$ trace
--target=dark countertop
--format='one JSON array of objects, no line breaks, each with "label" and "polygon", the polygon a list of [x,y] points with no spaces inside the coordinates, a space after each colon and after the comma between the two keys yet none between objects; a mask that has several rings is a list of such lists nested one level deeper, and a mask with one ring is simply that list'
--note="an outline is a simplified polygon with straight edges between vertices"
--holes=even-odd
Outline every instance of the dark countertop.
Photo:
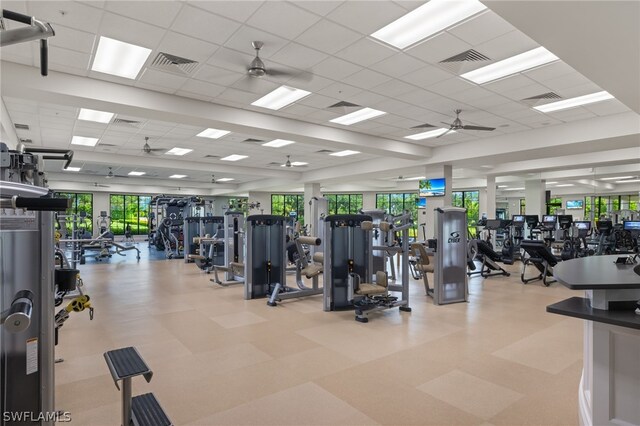
[{"label": "dark countertop", "polygon": [[606,256],[592,256],[559,262],[553,269],[554,278],[570,289],[579,290],[602,289],[640,289],[640,276],[634,272],[634,265],[616,265],[615,261],[620,255],[608,255]]},{"label": "dark countertop", "polygon": [[640,330],[640,315],[635,314],[633,310],[602,310],[592,308],[588,299],[579,297],[573,297],[546,307],[547,312],[599,322],[605,323],[622,327],[631,328]]}]

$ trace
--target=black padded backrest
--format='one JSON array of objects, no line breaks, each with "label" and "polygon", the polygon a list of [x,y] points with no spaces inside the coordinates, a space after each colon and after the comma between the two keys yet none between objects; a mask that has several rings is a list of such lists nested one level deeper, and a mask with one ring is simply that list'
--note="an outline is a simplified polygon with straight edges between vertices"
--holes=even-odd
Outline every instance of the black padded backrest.
[{"label": "black padded backrest", "polygon": [[545,261],[551,266],[555,266],[558,262],[558,261],[549,248],[543,241],[533,240],[525,240],[521,242],[521,248],[525,250],[532,258],[537,258],[541,259]]},{"label": "black padded backrest", "polygon": [[486,241],[480,240],[478,240],[477,245],[479,253],[487,257],[493,261],[499,261],[501,260],[501,256],[496,252],[494,250],[490,243]]}]

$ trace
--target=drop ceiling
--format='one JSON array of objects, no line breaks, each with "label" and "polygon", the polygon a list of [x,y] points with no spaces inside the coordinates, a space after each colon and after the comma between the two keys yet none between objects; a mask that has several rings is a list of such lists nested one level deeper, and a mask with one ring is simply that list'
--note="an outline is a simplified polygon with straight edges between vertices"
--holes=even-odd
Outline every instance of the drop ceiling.
[{"label": "drop ceiling", "polygon": [[[552,128],[561,133],[578,123],[597,123],[618,115],[637,122],[637,114],[616,99],[547,114],[533,110],[530,98],[549,93],[566,98],[607,90],[561,60],[487,84],[477,85],[459,77],[461,73],[540,46],[537,42],[489,9],[402,52],[370,37],[371,33],[424,3],[409,1],[273,1],[153,2],[115,1],[3,1],[3,8],[25,13],[51,23],[57,34],[50,39],[50,81],[63,72],[69,85],[83,85],[88,91],[71,95],[72,87],[51,88],[47,97],[39,93],[23,95],[7,86],[2,97],[12,122],[29,125],[29,130],[16,130],[18,137],[31,139],[34,146],[74,148],[83,168],[77,175],[87,179],[102,174],[108,166],[127,173],[138,165],[148,176],[129,180],[140,184],[178,173],[187,174],[190,181],[206,184],[213,174],[236,179],[225,186],[229,191],[275,187],[284,188],[281,180],[290,180],[292,189],[307,181],[341,182],[343,169],[352,181],[371,172],[364,164],[380,164],[380,171],[392,176],[438,164],[438,154],[500,140],[513,160],[526,161],[531,147],[518,147],[518,142],[544,133],[539,129]],[[153,49],[146,64],[135,81],[90,71],[100,35]],[[461,120],[468,125],[496,127],[494,132],[460,131],[440,138],[412,141],[404,137],[425,130],[411,128],[426,124],[441,127],[455,119],[455,108],[462,108]],[[252,102],[283,84],[313,92],[310,96],[276,112],[253,106]],[[36,42],[1,47],[3,69],[19,75],[18,63],[32,68],[35,73],[40,61]],[[169,105],[153,106],[149,92],[165,95],[159,102],[181,104],[202,115],[210,105],[225,106],[229,116],[212,116],[195,124],[184,115],[172,113]],[[328,121],[358,109],[354,107],[329,107],[342,101],[387,112],[387,114],[346,127]],[[245,72],[254,55],[251,42],[257,40],[265,42],[260,54],[267,67],[288,72],[289,76],[250,78]],[[188,75],[150,67],[160,51],[198,62]],[[116,113],[117,123],[99,124],[76,119],[81,106]],[[194,150],[183,157],[170,157],[160,152],[150,155],[141,152],[146,136],[152,148],[186,148]],[[491,59],[483,62],[440,63],[471,48]],[[448,157],[447,161],[468,175],[483,176],[491,171]],[[225,129],[225,120],[231,133],[216,140],[196,137],[206,127]],[[277,138],[280,129],[284,138],[298,142],[281,148],[270,148],[246,139],[269,141]],[[73,134],[101,138],[96,147],[78,147],[69,145]],[[320,151],[339,151],[341,147],[362,152],[348,157],[336,157]],[[281,168],[288,154],[292,160],[310,163],[304,168]],[[120,97],[102,95],[101,81],[113,85]],[[249,156],[232,164],[219,159],[232,153]],[[606,149],[624,149],[634,145],[632,138]],[[477,160],[499,166],[502,158]],[[67,180],[68,173],[53,174],[52,179]],[[587,149],[601,152],[594,141]],[[148,96],[147,105],[134,101]],[[285,129],[277,119],[288,119]],[[3,84],[10,85],[10,77],[4,77]],[[638,138],[632,129],[627,136]]]}]

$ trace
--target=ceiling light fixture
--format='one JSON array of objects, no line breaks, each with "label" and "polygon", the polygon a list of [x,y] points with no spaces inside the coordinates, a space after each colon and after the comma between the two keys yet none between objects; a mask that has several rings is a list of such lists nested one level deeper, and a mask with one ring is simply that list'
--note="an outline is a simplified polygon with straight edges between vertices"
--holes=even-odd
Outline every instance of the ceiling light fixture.
[{"label": "ceiling light fixture", "polygon": [[276,110],[278,110],[311,94],[311,92],[283,85],[252,103],[251,105]]},{"label": "ceiling light fixture", "polygon": [[397,48],[403,49],[416,43],[486,9],[484,5],[477,0],[461,1],[453,3],[447,0],[432,0],[427,3],[415,9],[375,32],[371,36]]},{"label": "ceiling light fixture", "polygon": [[607,180],[622,180],[635,178],[637,176],[619,176],[617,177],[613,177],[601,178],[600,180],[606,181]]},{"label": "ceiling light fixture", "polygon": [[99,42],[94,61],[91,70],[99,72],[114,75],[130,79],[135,79],[139,73],[150,54],[152,50],[143,47],[101,36]]},{"label": "ceiling light fixture", "polygon": [[79,172],[81,169],[81,167],[74,167],[70,166],[66,168],[61,169],[64,171],[75,172]]},{"label": "ceiling light fixture", "polygon": [[186,175],[179,174],[176,174],[169,176],[169,178],[178,179],[184,178],[188,176]]},{"label": "ceiling light fixture", "polygon": [[507,185],[498,185],[498,188],[506,188],[509,186]]},{"label": "ceiling light fixture", "polygon": [[109,123],[115,114],[113,113],[95,110],[89,109],[81,108],[78,115],[79,120],[91,121],[101,123]]},{"label": "ceiling light fixture", "polygon": [[437,129],[436,129],[411,135],[407,136],[405,136],[406,139],[417,140],[421,140],[431,138],[433,138],[441,135],[448,131],[450,132],[448,133],[456,133],[456,131],[454,130],[447,129],[443,128],[439,128]]},{"label": "ceiling light fixture", "polygon": [[544,113],[567,109],[588,104],[599,102],[611,99],[614,99],[614,96],[605,91],[595,93],[581,96],[545,104],[534,107],[534,109]]},{"label": "ceiling light fixture", "polygon": [[202,137],[206,138],[217,139],[230,133],[230,131],[208,128],[196,135],[198,137]]},{"label": "ceiling light fixture", "polygon": [[279,139],[275,139],[275,140],[262,144],[262,146],[264,146],[278,148],[289,145],[295,143],[294,141]]},{"label": "ceiling light fixture", "polygon": [[507,188],[503,190],[505,191],[514,191],[523,190],[526,188],[522,187],[517,187],[519,188]]},{"label": "ceiling light fixture", "polygon": [[222,161],[238,161],[249,157],[245,155],[231,154],[233,155],[226,156],[228,157],[221,158]]},{"label": "ceiling light fixture", "polygon": [[556,184],[559,182],[555,181],[550,181],[545,183],[548,185],[551,184]]},{"label": "ceiling light fixture", "polygon": [[623,183],[621,184],[628,183],[633,183],[640,182],[640,179],[634,179],[630,180],[623,180],[615,181],[615,183]]},{"label": "ceiling light fixture", "polygon": [[568,183],[570,184],[561,184],[555,185],[556,188],[561,187],[571,187],[576,185],[572,184]]},{"label": "ceiling light fixture", "polygon": [[128,175],[135,176],[141,176],[146,174],[146,172],[134,171],[132,171],[128,173]]},{"label": "ceiling light fixture", "polygon": [[236,180],[233,178],[221,178],[216,180],[218,181],[216,182],[226,182]]},{"label": "ceiling light fixture", "polygon": [[416,177],[412,177],[403,179],[406,181],[410,181],[423,180],[427,178],[424,176],[418,176]]},{"label": "ceiling light fixture", "polygon": [[193,149],[189,149],[183,148],[175,147],[164,153],[167,155],[171,155],[182,156],[193,151]]},{"label": "ceiling light fixture", "polygon": [[386,112],[377,110],[370,108],[365,108],[330,120],[330,122],[338,124],[346,125],[350,125],[386,114]]},{"label": "ceiling light fixture", "polygon": [[293,161],[294,162],[289,162],[289,165],[285,164],[282,164],[281,167],[289,167],[294,166],[292,167],[308,165],[310,163],[305,162]]},{"label": "ceiling light fixture", "polygon": [[347,150],[343,150],[345,151],[341,151],[329,154],[329,155],[334,156],[341,157],[348,156],[361,153],[359,151]]},{"label": "ceiling light fixture", "polygon": [[471,81],[477,84],[483,84],[492,81],[543,65],[544,65],[560,59],[543,47],[539,47],[534,49],[474,70],[461,75],[461,77]]},{"label": "ceiling light fixture", "polygon": [[99,140],[98,138],[89,137],[77,136],[73,136],[72,139],[71,144],[76,145],[95,147]]}]

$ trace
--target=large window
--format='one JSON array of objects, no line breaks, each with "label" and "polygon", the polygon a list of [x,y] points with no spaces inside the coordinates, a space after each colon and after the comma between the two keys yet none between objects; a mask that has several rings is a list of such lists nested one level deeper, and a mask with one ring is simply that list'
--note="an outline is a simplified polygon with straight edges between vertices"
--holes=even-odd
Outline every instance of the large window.
[{"label": "large window", "polygon": [[409,230],[409,238],[416,238],[417,234],[417,226],[418,222],[417,217],[418,209],[415,201],[418,196],[418,192],[411,192],[409,193],[380,193],[376,194],[376,209],[384,210],[389,214],[396,216],[402,214],[406,211],[410,211],[413,222],[413,226]]},{"label": "large window", "polygon": [[[466,208],[467,210],[467,221],[468,231],[471,236],[476,236],[476,227],[479,216],[479,191],[454,191],[452,194],[452,206]],[[495,213],[487,212],[490,218],[495,217]]]},{"label": "large window", "polygon": [[547,204],[546,203],[547,214],[550,215],[555,215],[558,209],[562,209],[562,198],[551,198]]},{"label": "large window", "polygon": [[596,220],[603,216],[610,216],[614,211],[627,210],[638,211],[639,204],[638,199],[639,199],[638,195],[614,195],[610,196],[589,196],[585,197],[585,218],[589,219],[592,218]]},{"label": "large window", "polygon": [[297,219],[302,226],[304,223],[304,194],[272,194],[271,199],[271,214],[289,217],[292,212],[296,212]]},{"label": "large window", "polygon": [[[93,208],[93,193],[80,193],[62,192],[56,194],[56,196],[71,199],[71,204],[70,208],[66,210],[65,215],[79,215],[83,212],[86,213],[86,219],[78,224],[79,226],[84,227],[90,232],[92,232],[93,220],[92,222]],[[70,220],[66,224],[68,234],[70,235],[72,231],[72,224]]]},{"label": "large window", "polygon": [[355,214],[359,213],[363,206],[362,194],[325,194],[324,197],[328,199],[328,214]]},{"label": "large window", "polygon": [[123,235],[127,225],[130,226],[133,235],[143,235],[148,234],[148,217],[149,205],[151,201],[151,196],[143,196],[123,194],[110,194],[110,200],[111,232],[117,235]]},{"label": "large window", "polygon": [[520,201],[520,205],[519,214],[521,215],[525,215],[526,213],[526,202],[525,198],[522,198],[518,201]]}]

